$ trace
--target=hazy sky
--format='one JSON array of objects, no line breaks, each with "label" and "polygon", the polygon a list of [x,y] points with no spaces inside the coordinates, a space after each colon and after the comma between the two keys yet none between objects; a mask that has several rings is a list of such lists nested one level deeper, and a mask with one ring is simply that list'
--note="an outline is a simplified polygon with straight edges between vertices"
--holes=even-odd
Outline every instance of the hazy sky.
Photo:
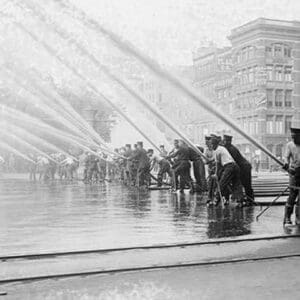
[{"label": "hazy sky", "polygon": [[193,0],[70,0],[75,4],[81,6],[84,10],[97,17],[99,21],[109,26],[133,42],[140,48],[146,51],[152,56],[164,63],[173,64],[182,64],[191,62],[191,52],[204,41],[214,41],[221,46],[228,45],[226,38],[230,33],[231,29],[259,17],[273,18],[291,20],[300,20],[300,0]]}]

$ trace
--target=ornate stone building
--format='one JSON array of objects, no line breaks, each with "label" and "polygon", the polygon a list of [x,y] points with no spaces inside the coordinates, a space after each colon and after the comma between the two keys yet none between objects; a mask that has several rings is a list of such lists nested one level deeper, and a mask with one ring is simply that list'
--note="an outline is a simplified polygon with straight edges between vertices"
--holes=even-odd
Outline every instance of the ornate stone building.
[{"label": "ornate stone building", "polygon": [[[233,29],[229,37],[232,47],[224,49],[219,49],[215,47],[204,54],[199,53],[194,56],[195,80],[194,85],[205,92],[219,108],[226,112],[236,120],[244,130],[256,138],[278,157],[282,157],[285,144],[289,135],[289,129],[291,125],[300,126],[300,22],[275,20],[260,18],[240,27]],[[207,132],[216,131],[220,133],[231,131],[214,118],[208,118],[201,126],[202,136]],[[244,138],[237,136],[233,133],[235,137],[235,142],[244,153],[251,155],[255,149]],[[269,166],[268,159],[262,154],[262,161],[264,168]]]}]

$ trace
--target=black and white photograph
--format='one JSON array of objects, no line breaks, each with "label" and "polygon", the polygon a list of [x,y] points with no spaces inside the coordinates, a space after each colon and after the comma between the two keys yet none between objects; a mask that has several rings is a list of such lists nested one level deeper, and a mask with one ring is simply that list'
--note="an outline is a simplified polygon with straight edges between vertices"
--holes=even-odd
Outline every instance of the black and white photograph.
[{"label": "black and white photograph", "polygon": [[300,297],[300,0],[0,0],[0,300],[296,300]]}]

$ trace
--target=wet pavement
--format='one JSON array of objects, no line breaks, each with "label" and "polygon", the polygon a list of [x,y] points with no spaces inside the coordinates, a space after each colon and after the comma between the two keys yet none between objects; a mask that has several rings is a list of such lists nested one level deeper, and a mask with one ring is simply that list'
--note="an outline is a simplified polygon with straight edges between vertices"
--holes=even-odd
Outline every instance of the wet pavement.
[{"label": "wet pavement", "polygon": [[300,281],[299,276],[300,258],[289,258],[287,259],[219,265],[205,266],[136,272],[123,273],[108,275],[103,275],[56,280],[39,281],[22,284],[13,284],[0,287],[0,291],[7,294],[3,299],[18,299],[27,300],[53,299],[57,300],[74,299],[116,300],[127,299],[134,300],[147,299],[151,300],[212,299],[217,300],[229,299],[233,300],[244,299],[270,300],[281,299],[298,299],[300,292]]},{"label": "wet pavement", "polygon": [[205,204],[206,199],[199,196],[186,194],[182,196],[165,191],[139,192],[135,189],[130,189],[118,183],[104,183],[96,185],[85,185],[80,182],[65,182],[33,183],[22,177],[5,179],[4,175],[0,180],[0,255],[7,255],[33,253],[42,253],[56,251],[72,251],[76,250],[117,248],[146,245],[189,243],[222,238],[253,237],[285,234],[282,225],[283,206],[274,206],[265,213],[257,223],[255,216],[260,212],[260,207],[252,207],[237,209],[232,206],[225,208],[207,208]]}]

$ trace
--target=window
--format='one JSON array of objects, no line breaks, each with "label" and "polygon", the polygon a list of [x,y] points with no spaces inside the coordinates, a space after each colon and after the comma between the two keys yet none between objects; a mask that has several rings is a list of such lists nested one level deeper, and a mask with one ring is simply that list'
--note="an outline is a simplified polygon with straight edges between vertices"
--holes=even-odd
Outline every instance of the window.
[{"label": "window", "polygon": [[285,132],[286,134],[289,133],[292,123],[292,116],[286,116],[285,119]]},{"label": "window", "polygon": [[282,159],[283,153],[283,145],[279,144],[280,145],[276,145],[275,151],[276,157],[279,157],[277,158]]},{"label": "window", "polygon": [[266,120],[266,132],[269,134],[273,134],[273,116],[271,115],[267,115]]},{"label": "window", "polygon": [[257,134],[258,132],[258,117],[256,116],[254,116],[253,121],[254,119],[253,124],[254,125],[253,128],[254,126],[253,130],[253,134]]},{"label": "window", "polygon": [[249,133],[252,134],[254,133],[254,123],[252,118],[249,118]]},{"label": "window", "polygon": [[275,80],[278,81],[283,81],[283,66],[276,66],[275,69]]},{"label": "window", "polygon": [[286,66],[284,69],[284,80],[287,81],[292,81],[292,77],[291,75],[292,71],[292,67],[290,66]]},{"label": "window", "polygon": [[246,132],[248,132],[248,123],[247,118],[244,118],[243,121],[243,127]]},{"label": "window", "polygon": [[241,71],[237,71],[236,80],[237,84],[241,84]]},{"label": "window", "polygon": [[290,48],[287,46],[285,46],[284,49],[284,57],[291,57],[291,48]]},{"label": "window", "polygon": [[280,45],[275,45],[274,48],[274,56],[277,57],[282,57],[282,46]]},{"label": "window", "polygon": [[267,57],[271,57],[272,55],[272,47],[268,46],[265,48],[266,54]]},{"label": "window", "polygon": [[273,105],[273,90],[271,89],[267,89],[267,105],[268,107],[272,107]]},{"label": "window", "polygon": [[254,82],[254,69],[252,68],[247,69],[249,70],[249,81],[250,83]]},{"label": "window", "polygon": [[285,97],[284,101],[285,103],[285,107],[292,107],[292,90],[286,90],[285,93]]},{"label": "window", "polygon": [[280,134],[284,133],[283,132],[283,116],[276,116],[275,121],[275,133]]},{"label": "window", "polygon": [[248,76],[247,71],[245,68],[243,71],[243,84],[247,84],[248,82]]},{"label": "window", "polygon": [[245,47],[242,51],[242,60],[245,61],[248,59],[248,55],[247,50]]},{"label": "window", "polygon": [[254,56],[255,51],[254,46],[253,48],[252,46],[248,48],[248,55],[249,59],[253,58]]},{"label": "window", "polygon": [[266,66],[267,80],[273,80],[273,65],[268,65]]},{"label": "window", "polygon": [[283,105],[283,90],[276,90],[275,93],[275,106],[278,107],[282,107]]},{"label": "window", "polygon": [[265,50],[267,58],[268,57],[283,57],[290,58],[291,56],[291,49],[289,46],[282,44],[280,44],[276,43],[278,44],[274,44],[271,46],[266,46]]}]

